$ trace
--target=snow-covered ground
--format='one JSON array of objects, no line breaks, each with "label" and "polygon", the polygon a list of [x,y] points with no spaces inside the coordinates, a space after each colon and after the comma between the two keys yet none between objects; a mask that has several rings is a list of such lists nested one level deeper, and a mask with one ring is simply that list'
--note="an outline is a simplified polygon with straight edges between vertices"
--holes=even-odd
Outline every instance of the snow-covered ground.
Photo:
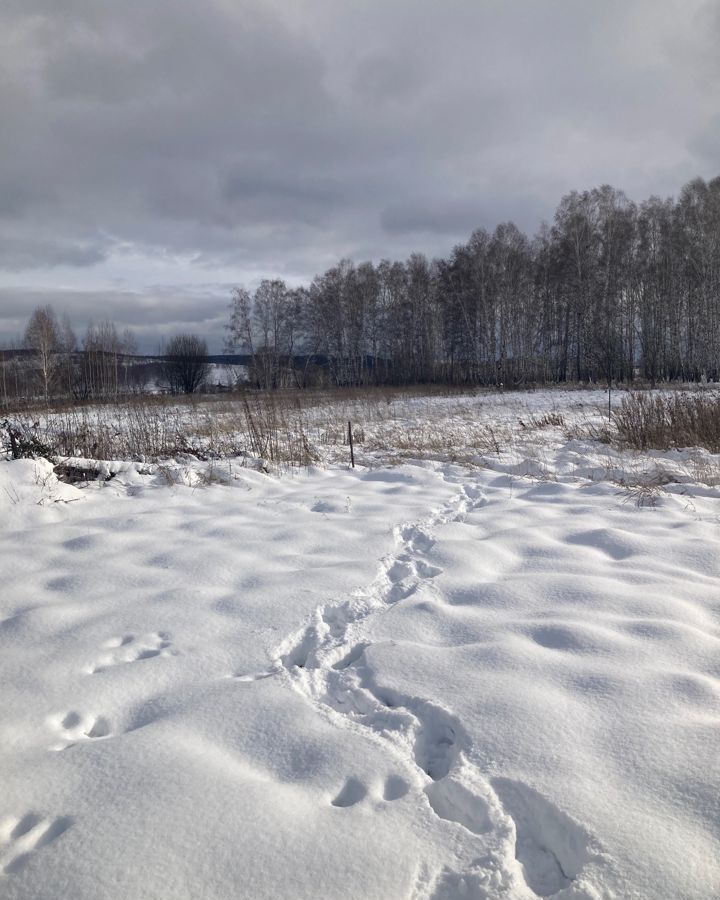
[{"label": "snow-covered ground", "polygon": [[[569,419],[580,404],[602,403],[602,395],[549,393],[416,402],[420,419],[403,423],[395,416],[366,430],[355,471],[331,458],[326,466],[268,475],[232,461],[168,465],[102,464],[115,477],[80,487],[59,484],[45,460],[0,461],[0,897],[81,899],[402,898],[632,898],[694,900],[720,897],[720,460],[704,452],[625,454],[539,420],[547,412]],[[411,448],[428,430],[473,427],[493,426],[499,444],[449,463],[438,451],[414,462]],[[392,434],[403,436],[403,451],[391,453]]]}]

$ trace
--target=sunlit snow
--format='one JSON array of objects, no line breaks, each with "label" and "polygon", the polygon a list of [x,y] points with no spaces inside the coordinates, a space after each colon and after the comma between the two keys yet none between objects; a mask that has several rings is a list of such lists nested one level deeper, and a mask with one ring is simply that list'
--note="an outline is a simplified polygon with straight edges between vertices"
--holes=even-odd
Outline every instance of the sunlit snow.
[{"label": "sunlit snow", "polygon": [[[205,479],[206,463],[177,462],[178,478],[131,462],[109,465],[116,476],[81,487],[59,484],[46,460],[0,461],[0,895],[4,898],[159,898],[291,898],[295,900],[493,898],[714,898],[720,891],[720,458],[696,453],[631,454],[552,428],[529,428],[528,415],[604,402],[601,395],[548,392],[485,399],[482,414],[512,431],[497,453],[457,462],[366,453],[354,471],[338,458],[321,467],[267,474],[226,460]],[[455,400],[436,397],[437,415],[453,420]],[[638,475],[663,470],[656,487]]]}]

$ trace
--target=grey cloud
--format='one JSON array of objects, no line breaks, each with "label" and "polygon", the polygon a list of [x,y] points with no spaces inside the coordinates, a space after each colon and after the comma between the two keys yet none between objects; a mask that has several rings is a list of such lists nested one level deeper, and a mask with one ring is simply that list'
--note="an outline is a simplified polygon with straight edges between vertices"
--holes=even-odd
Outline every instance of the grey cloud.
[{"label": "grey cloud", "polygon": [[[280,274],[306,278],[341,256],[366,257],[400,256],[417,249],[436,256],[476,228],[511,219],[532,232],[566,191],[610,181],[634,197],[673,193],[696,173],[711,178],[717,170],[720,13],[713,0],[612,0],[595,4],[553,0],[471,3],[466,0],[372,0],[341,4],[333,0],[205,0],[126,0],[114,3],[78,0],[4,0],[0,14],[0,237],[5,239],[0,262],[8,287],[22,268],[46,273],[47,286],[87,284],[86,308],[103,272],[121,270],[128,248],[147,261],[147,283],[158,260],[170,268],[174,258],[220,279]],[[190,315],[183,297],[148,287],[136,265],[124,307],[137,309],[132,317],[156,327],[157,309]]]},{"label": "grey cloud", "polygon": [[178,332],[191,331],[207,338],[212,352],[221,352],[224,338],[224,326],[227,321],[231,286],[226,283],[192,287],[168,285],[148,288],[144,293],[113,290],[108,291],[5,288],[0,288],[0,347],[15,344],[22,336],[30,313],[34,308],[47,304],[68,317],[77,334],[81,337],[88,323],[111,319],[120,331],[128,328],[136,335],[141,352],[154,352],[162,341]]},{"label": "grey cloud", "polygon": [[448,240],[457,241],[465,239],[476,228],[485,227],[491,230],[496,225],[510,220],[531,232],[536,228],[546,210],[546,203],[526,189],[521,195],[511,189],[499,191],[493,186],[488,185],[484,190],[470,192],[464,197],[452,197],[437,191],[420,202],[390,205],[382,212],[381,221],[386,233],[392,237],[411,236],[416,242],[420,236],[447,236]]},{"label": "grey cloud", "polygon": [[716,115],[712,119],[708,121],[707,125],[692,143],[692,146],[699,158],[703,159],[708,167],[715,165],[718,174],[720,174],[720,135],[720,115]]},{"label": "grey cloud", "polygon": [[80,267],[95,266],[108,258],[108,248],[99,244],[62,241],[34,240],[29,238],[9,239],[0,240],[0,268],[12,271],[63,266]]},{"label": "grey cloud", "polygon": [[388,234],[406,234],[423,233],[457,235],[467,234],[482,221],[486,218],[481,205],[469,202],[452,203],[442,202],[438,204],[391,206],[382,213],[382,224]]}]

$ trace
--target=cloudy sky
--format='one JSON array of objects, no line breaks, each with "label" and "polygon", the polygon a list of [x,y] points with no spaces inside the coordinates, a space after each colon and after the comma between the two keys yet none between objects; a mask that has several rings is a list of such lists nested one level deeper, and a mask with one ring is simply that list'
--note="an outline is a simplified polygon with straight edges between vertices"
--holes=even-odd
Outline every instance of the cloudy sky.
[{"label": "cloudy sky", "polygon": [[611,183],[635,198],[676,194],[687,179],[720,175],[720,2],[714,0],[227,0],[2,0],[0,7],[0,347],[21,335],[32,308],[49,302],[82,332],[88,320],[108,318],[135,331],[144,350],[181,329],[202,333],[219,352],[231,286],[275,275],[299,284],[344,256],[359,260],[403,257],[415,249],[442,256],[474,229],[510,219],[532,233],[567,191]]}]

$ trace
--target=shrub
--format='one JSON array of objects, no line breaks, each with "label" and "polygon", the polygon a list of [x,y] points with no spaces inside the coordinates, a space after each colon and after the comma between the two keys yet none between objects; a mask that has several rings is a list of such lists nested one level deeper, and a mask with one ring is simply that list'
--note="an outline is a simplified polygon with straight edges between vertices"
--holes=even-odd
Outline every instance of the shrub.
[{"label": "shrub", "polygon": [[27,425],[17,422],[12,423],[7,420],[2,423],[2,451],[13,459],[49,457],[53,452],[53,448],[38,436],[38,425]]},{"label": "shrub", "polygon": [[714,394],[677,392],[672,394],[634,393],[624,398],[619,409],[614,415],[614,421],[620,442],[626,446],[641,450],[678,448],[698,446],[713,452],[720,452],[720,395]]}]

